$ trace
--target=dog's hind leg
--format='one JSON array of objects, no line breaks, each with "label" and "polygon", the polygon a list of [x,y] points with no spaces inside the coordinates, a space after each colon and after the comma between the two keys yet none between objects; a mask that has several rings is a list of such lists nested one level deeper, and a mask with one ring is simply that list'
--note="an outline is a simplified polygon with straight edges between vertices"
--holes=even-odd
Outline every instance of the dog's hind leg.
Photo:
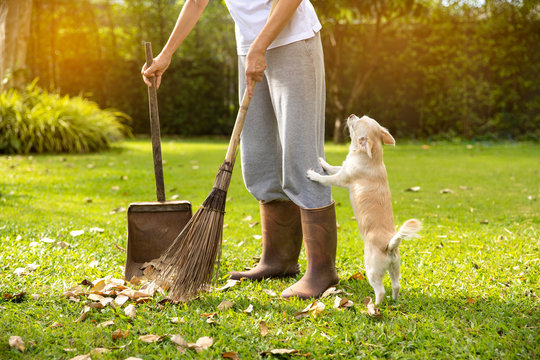
[{"label": "dog's hind leg", "polygon": [[397,300],[399,295],[400,287],[400,257],[398,252],[395,256],[388,269],[391,280],[392,286],[392,299]]},{"label": "dog's hind leg", "polygon": [[384,299],[385,291],[383,284],[382,277],[379,273],[367,271],[367,274],[368,280],[370,284],[374,290],[375,294],[375,305],[376,305],[380,304]]}]

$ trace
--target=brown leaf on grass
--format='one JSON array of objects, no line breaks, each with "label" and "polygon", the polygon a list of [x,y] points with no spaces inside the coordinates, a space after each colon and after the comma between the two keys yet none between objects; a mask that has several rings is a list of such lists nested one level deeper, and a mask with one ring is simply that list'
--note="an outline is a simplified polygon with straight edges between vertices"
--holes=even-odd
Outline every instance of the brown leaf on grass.
[{"label": "brown leaf on grass", "polygon": [[124,330],[118,329],[112,332],[112,340],[114,341],[121,338],[127,338],[129,334],[129,330]]},{"label": "brown leaf on grass", "polygon": [[233,307],[234,306],[234,302],[227,300],[223,300],[217,307],[217,309],[221,311],[229,309]]},{"label": "brown leaf on grass", "polygon": [[371,297],[366,297],[363,302],[363,303],[367,308],[367,314],[370,316],[375,317],[379,317],[382,315],[381,314],[379,309],[375,307],[375,305],[372,301]]},{"label": "brown leaf on grass", "polygon": [[101,302],[91,302],[90,304],[89,302],[87,306],[91,307],[89,308],[97,309],[101,309],[105,308],[105,304],[104,306]]},{"label": "brown leaf on grass", "polygon": [[25,350],[25,344],[23,340],[20,336],[10,336],[9,341],[9,346],[12,348],[21,352],[24,352]]},{"label": "brown leaf on grass", "polygon": [[251,313],[253,310],[253,305],[251,304],[244,310],[242,311],[245,313]]},{"label": "brown leaf on grass", "polygon": [[97,325],[97,327],[101,327],[104,328],[109,326],[114,325],[114,321],[112,320],[108,320],[110,321],[106,321],[101,323]]},{"label": "brown leaf on grass", "polygon": [[325,298],[330,296],[332,295],[343,294],[350,295],[341,289],[337,290],[336,289],[335,287],[329,287],[321,296],[321,298]]},{"label": "brown leaf on grass", "polygon": [[171,342],[172,342],[178,345],[179,346],[183,347],[187,347],[188,345],[187,341],[181,336],[179,335],[172,335],[170,338]]},{"label": "brown leaf on grass", "polygon": [[352,307],[354,304],[353,302],[346,297],[341,298],[338,296],[336,296],[333,307],[337,309],[348,308]]},{"label": "brown leaf on grass", "polygon": [[79,355],[68,360],[91,360],[91,358],[90,354],[85,354],[83,355]]},{"label": "brown leaf on grass", "polygon": [[218,291],[223,291],[228,289],[234,286],[240,282],[239,280],[235,280],[229,279],[224,286],[223,286],[215,290]]},{"label": "brown leaf on grass", "polygon": [[470,304],[475,304],[476,302],[476,300],[470,297],[467,297],[466,300],[467,303]]},{"label": "brown leaf on grass", "polygon": [[97,294],[89,294],[88,299],[94,301],[100,301],[104,299],[105,297],[101,295]]},{"label": "brown leaf on grass", "polygon": [[258,222],[251,222],[253,223],[248,223],[249,227],[252,228],[258,225],[260,223]]},{"label": "brown leaf on grass", "polygon": [[91,350],[89,354],[91,356],[101,355],[101,354],[109,352],[111,350],[104,348],[96,348],[92,350]]},{"label": "brown leaf on grass", "polygon": [[91,308],[90,306],[84,306],[84,307],[79,318],[78,318],[74,321],[75,323],[83,321],[86,317],[89,312],[90,312]]},{"label": "brown leaf on grass", "polygon": [[64,291],[64,296],[69,297],[76,297],[80,295],[84,295],[85,293],[85,292],[81,285],[77,285],[73,287],[65,292]]},{"label": "brown leaf on grass", "polygon": [[146,343],[152,343],[161,341],[164,338],[161,336],[151,334],[147,335],[143,335],[139,336],[139,340],[140,340]]},{"label": "brown leaf on grass", "polygon": [[178,323],[183,324],[185,323],[185,319],[183,318],[173,317],[170,319],[171,323],[178,324]]},{"label": "brown leaf on grass", "polygon": [[278,296],[277,295],[275,292],[269,289],[264,289],[263,292],[268,295],[274,297]]},{"label": "brown leaf on grass", "polygon": [[223,358],[228,359],[234,360],[238,360],[240,359],[237,353],[235,352],[226,352],[221,354]]},{"label": "brown leaf on grass", "polygon": [[265,356],[269,354],[280,355],[294,354],[298,352],[298,350],[292,349],[274,349],[272,350],[266,351],[261,353],[262,356]]},{"label": "brown leaf on grass", "polygon": [[136,310],[134,305],[130,304],[124,310],[125,315],[131,318],[135,318],[136,316]]},{"label": "brown leaf on grass", "polygon": [[207,349],[213,345],[213,338],[207,336],[199,338],[196,342],[195,345],[203,349]]},{"label": "brown leaf on grass", "polygon": [[119,295],[123,295],[128,297],[133,300],[137,300],[137,299],[150,297],[151,295],[145,291],[139,291],[131,289],[125,289],[120,292]]},{"label": "brown leaf on grass", "polygon": [[263,321],[262,320],[259,324],[259,330],[262,337],[264,337],[268,334],[269,330],[267,324]]},{"label": "brown leaf on grass", "polygon": [[127,250],[119,245],[115,243],[112,245],[116,246],[114,247],[121,251],[127,253]]},{"label": "brown leaf on grass", "polygon": [[19,303],[23,301],[26,294],[25,292],[21,292],[16,294],[4,293],[2,295],[2,299],[8,301],[16,303]]},{"label": "brown leaf on grass", "polygon": [[294,318],[297,320],[301,319],[305,317],[309,316],[310,312],[315,318],[319,315],[324,311],[325,307],[324,303],[323,303],[319,301],[315,301],[309,305],[301,311],[294,314]]},{"label": "brown leaf on grass", "polygon": [[445,194],[454,193],[454,191],[452,189],[446,188],[441,190],[440,191],[441,194]]},{"label": "brown leaf on grass", "polygon": [[252,220],[252,216],[249,215],[245,217],[241,220],[244,221],[250,221]]},{"label": "brown leaf on grass", "polygon": [[257,240],[261,240],[262,239],[262,235],[253,235],[253,238]]},{"label": "brown leaf on grass", "polygon": [[55,322],[48,327],[53,328],[63,327],[63,324],[62,324],[58,322]]},{"label": "brown leaf on grass", "polygon": [[354,274],[348,279],[351,280],[365,280],[365,276],[360,272],[358,272]]},{"label": "brown leaf on grass", "polygon": [[416,192],[420,191],[421,187],[420,189],[420,186],[412,186],[414,187],[410,187],[404,190],[407,191],[412,192]]}]

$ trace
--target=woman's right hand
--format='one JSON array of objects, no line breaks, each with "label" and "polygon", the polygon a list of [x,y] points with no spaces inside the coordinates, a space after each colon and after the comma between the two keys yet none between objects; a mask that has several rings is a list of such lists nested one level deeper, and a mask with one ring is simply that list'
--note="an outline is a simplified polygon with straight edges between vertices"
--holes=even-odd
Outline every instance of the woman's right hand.
[{"label": "woman's right hand", "polygon": [[156,82],[156,89],[159,89],[161,83],[161,79],[163,74],[169,66],[171,61],[170,57],[161,53],[153,59],[152,65],[149,68],[146,63],[143,66],[141,72],[143,80],[150,88],[152,85],[150,78],[155,77]]}]

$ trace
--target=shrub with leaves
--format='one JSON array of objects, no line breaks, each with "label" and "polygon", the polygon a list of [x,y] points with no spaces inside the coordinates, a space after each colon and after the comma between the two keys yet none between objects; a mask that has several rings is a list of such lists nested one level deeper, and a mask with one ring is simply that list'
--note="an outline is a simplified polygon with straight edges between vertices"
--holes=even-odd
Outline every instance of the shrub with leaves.
[{"label": "shrub with leaves", "polygon": [[53,93],[48,93],[31,84],[22,93],[13,89],[0,93],[0,153],[11,154],[44,153],[81,153],[97,151],[109,148],[111,143],[130,134],[130,130],[126,123],[129,117],[121,112],[100,109],[97,104],[82,97],[61,96]]}]

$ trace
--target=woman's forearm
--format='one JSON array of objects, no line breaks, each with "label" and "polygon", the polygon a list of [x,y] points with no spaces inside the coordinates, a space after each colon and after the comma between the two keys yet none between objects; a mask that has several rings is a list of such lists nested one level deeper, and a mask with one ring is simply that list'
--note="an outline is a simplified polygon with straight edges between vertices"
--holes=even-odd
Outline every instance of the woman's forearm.
[{"label": "woman's forearm", "polygon": [[161,52],[161,54],[171,57],[194,27],[210,0],[187,0],[182,9],[175,26],[166,44]]}]

